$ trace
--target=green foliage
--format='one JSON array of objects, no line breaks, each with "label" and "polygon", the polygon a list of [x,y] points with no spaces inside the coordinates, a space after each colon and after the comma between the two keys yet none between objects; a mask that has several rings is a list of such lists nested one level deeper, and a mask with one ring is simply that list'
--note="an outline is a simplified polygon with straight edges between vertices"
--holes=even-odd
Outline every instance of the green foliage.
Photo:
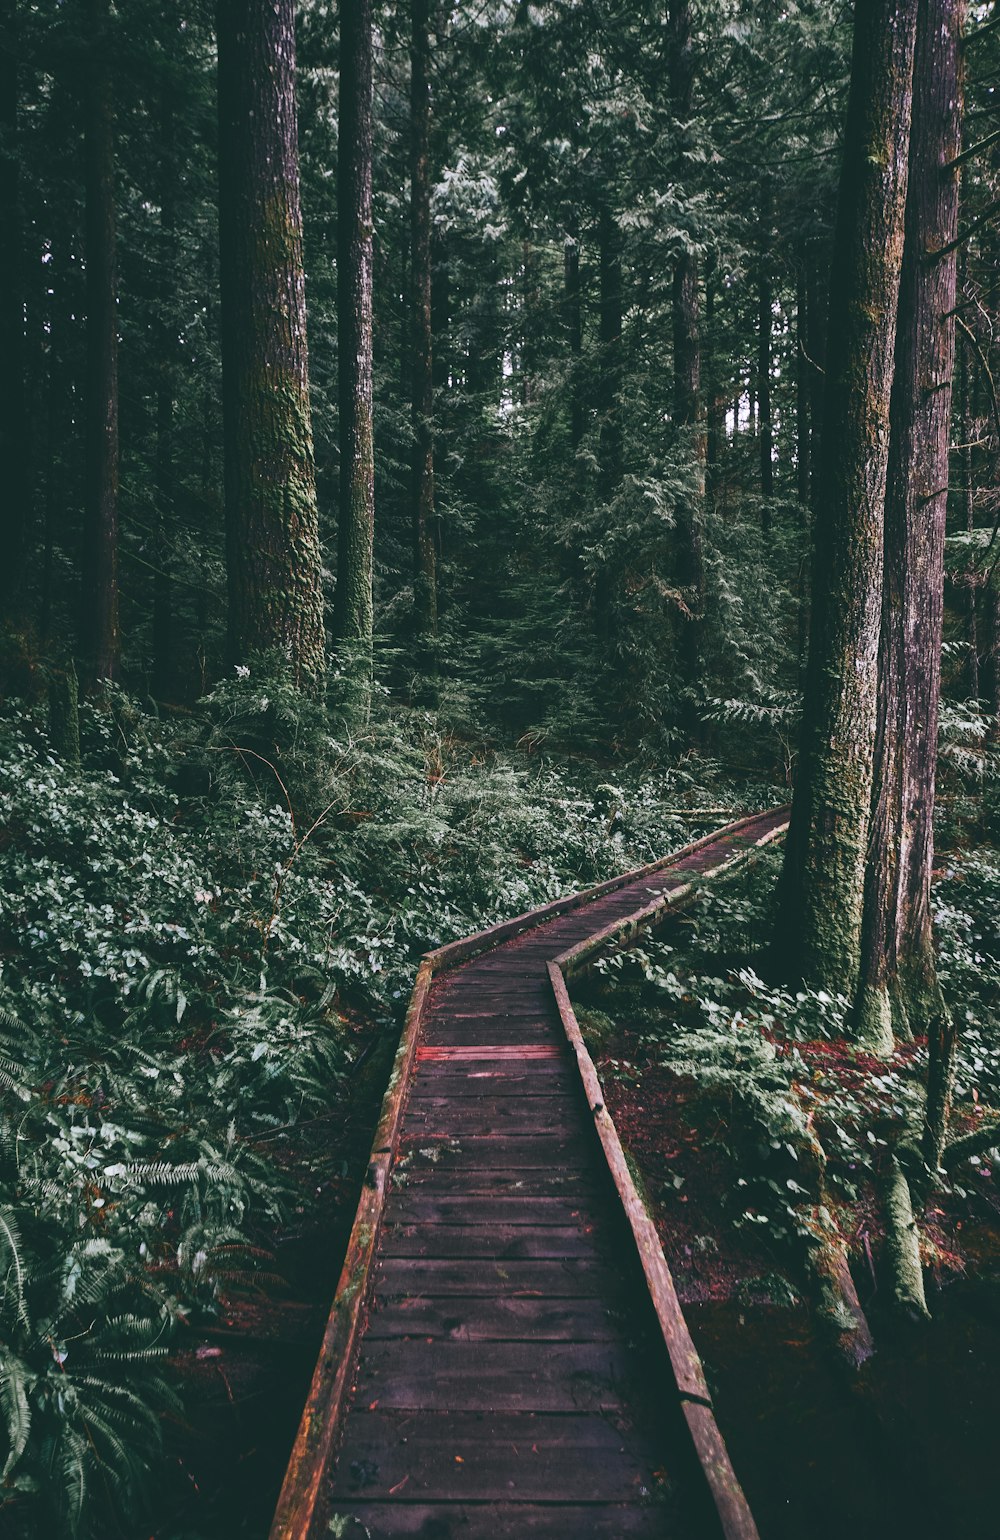
[{"label": "green foliage", "polygon": [[689,838],[687,823],[664,808],[723,794],[691,763],[628,778],[593,764],[558,772],[533,744],[513,757],[455,735],[431,712],[390,710],[380,694],[369,726],[358,736],[292,689],[280,664],[264,659],[221,683],[194,713],[170,722],[148,715],[129,695],[111,687],[81,706],[81,766],[54,756],[37,712],[12,706],[0,719],[0,949],[5,960],[0,985],[0,1341],[0,1466],[7,1466],[0,1498],[3,1533],[88,1535],[106,1526],[108,1514],[137,1515],[161,1461],[162,1422],[177,1415],[168,1352],[229,1290],[265,1287],[273,1270],[265,1241],[303,1196],[267,1156],[269,1137],[327,1109],[351,1068],[342,1010],[360,1006],[395,1031],[422,951],[639,862]]},{"label": "green foliage", "polygon": [[[645,1051],[698,1088],[706,1127],[725,1142],[735,1165],[730,1210],[735,1223],[762,1226],[778,1241],[809,1238],[817,1202],[851,1203],[882,1173],[892,1152],[918,1141],[923,1117],[926,1051],[907,1046],[886,1062],[853,1051],[845,1030],[848,1001],[822,991],[781,989],[765,983],[756,969],[772,928],[773,885],[759,864],[741,878],[708,886],[683,924],[683,936],[617,954],[598,965],[600,1007],[637,1032]],[[935,885],[934,900],[940,979],[961,1026],[954,1102],[958,1124],[978,1108],[1000,1106],[1000,1046],[996,1010],[1000,994],[1000,859],[989,848],[951,857]],[[765,857],[775,876],[780,856]]]}]

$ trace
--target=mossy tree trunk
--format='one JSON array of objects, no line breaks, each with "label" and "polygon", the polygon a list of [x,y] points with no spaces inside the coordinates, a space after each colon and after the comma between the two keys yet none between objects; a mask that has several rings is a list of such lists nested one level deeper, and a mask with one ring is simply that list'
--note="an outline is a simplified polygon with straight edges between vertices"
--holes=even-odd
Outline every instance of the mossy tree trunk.
[{"label": "mossy tree trunk", "polygon": [[580,367],[583,337],[582,301],[580,263],[580,244],[576,223],[566,232],[564,240],[564,304],[566,332],[571,361],[570,382],[570,446],[574,458],[582,441],[585,427],[585,414]]},{"label": "mossy tree trunk", "polygon": [[164,85],[161,103],[160,166],[160,232],[163,280],[158,300],[158,374],[156,392],[156,436],[153,543],[152,692],[158,700],[170,699],[174,675],[173,634],[174,606],[172,560],[176,486],[174,448],[174,422],[178,367],[177,350],[178,328],[174,312],[172,278],[177,269],[176,212],[177,197],[177,173],[174,92],[171,80]]},{"label": "mossy tree trunk", "polygon": [[934,256],[953,241],[958,227],[959,175],[946,167],[961,150],[960,34],[965,0],[920,0],[916,55],[904,261],[898,309],[885,524],[885,557],[873,804],[865,898],[865,919],[858,1018],[862,1036],[890,1048],[895,1035],[937,1030],[944,1007],[936,977],[930,903],[950,437],[955,345],[956,252]]},{"label": "mossy tree trunk", "polygon": [[800,760],[783,875],[776,948],[789,977],[854,998],[859,980],[865,859],[869,831],[877,697],[877,663],[882,593],[884,507],[889,439],[889,409],[904,228],[917,0],[858,0],[832,273],[824,425],[816,503],[817,531],[810,646]]},{"label": "mossy tree trunk", "polygon": [[[608,518],[611,505],[619,490],[623,469],[623,440],[621,414],[623,305],[621,231],[612,210],[605,208],[601,213],[599,223],[599,323],[598,327],[600,368],[596,392],[596,400],[599,429],[598,446],[598,495]],[[594,608],[597,636],[606,646],[611,640],[614,581],[608,561],[604,559],[597,568],[594,580]]]},{"label": "mossy tree trunk", "polygon": [[85,184],[86,332],[84,522],[80,596],[79,637],[88,681],[113,679],[118,675],[120,649],[118,564],[119,474],[119,413],[114,129],[111,90],[111,32],[108,0],[84,0],[85,48],[83,67]]},{"label": "mossy tree trunk", "polygon": [[[684,596],[688,612],[680,621],[678,649],[689,685],[697,693],[701,669],[701,623],[704,598],[703,530],[706,453],[705,417],[702,396],[702,351],[699,266],[695,252],[683,248],[674,259],[672,290],[673,394],[672,409],[675,426],[689,441],[695,475],[693,496],[680,499],[676,512],[676,582]],[[671,0],[667,19],[668,73],[672,111],[678,125],[677,172],[680,177],[693,109],[694,57],[690,0]],[[687,726],[696,731],[698,722],[691,711]]]},{"label": "mossy tree trunk", "polygon": [[353,678],[358,710],[367,716],[372,662],[374,510],[373,380],[372,49],[372,0],[356,0],[341,7],[338,179],[338,306],[340,483],[338,568],[334,610],[334,639],[342,654],[342,665]]},{"label": "mossy tree trunk", "polygon": [[432,292],[430,149],[431,96],[430,91],[430,25],[429,0],[411,0],[410,161],[410,305],[411,327],[411,414],[413,441],[411,468],[411,519],[414,572],[415,621],[418,635],[428,640],[436,638],[438,621],[436,553],[434,539],[435,500],[433,420],[434,394]]},{"label": "mossy tree trunk", "polygon": [[773,284],[771,250],[773,215],[773,192],[770,180],[766,175],[760,185],[760,248],[758,258],[758,364],[759,429],[758,448],[762,502],[761,517],[764,530],[770,530],[772,512],[770,500],[774,489],[773,454],[774,438],[771,387],[772,380],[773,308]]},{"label": "mossy tree trunk", "polygon": [[219,165],[224,454],[230,657],[234,663],[254,653],[278,650],[288,658],[294,679],[303,688],[316,689],[324,676],[324,627],[320,545],[309,396],[296,110],[294,0],[218,0],[220,154]]},{"label": "mossy tree trunk", "polygon": [[4,212],[0,226],[0,447],[0,459],[5,467],[3,548],[4,560],[0,574],[0,600],[5,618],[13,618],[21,608],[23,578],[29,546],[30,514],[30,483],[29,460],[25,452],[29,424],[26,397],[24,311],[25,274],[20,189],[20,163],[18,137],[19,60],[19,21],[17,0],[2,0],[0,7],[0,209]]}]

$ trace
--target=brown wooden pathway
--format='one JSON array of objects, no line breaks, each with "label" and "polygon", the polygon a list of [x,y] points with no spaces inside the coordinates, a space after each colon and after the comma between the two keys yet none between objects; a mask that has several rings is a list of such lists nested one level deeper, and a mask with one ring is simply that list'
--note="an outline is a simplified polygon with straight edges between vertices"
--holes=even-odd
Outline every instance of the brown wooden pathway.
[{"label": "brown wooden pathway", "polygon": [[325,1344],[272,1532],[273,1540],[329,1535],[464,1540],[543,1536],[550,1540],[747,1537],[756,1533],[717,1433],[696,1355],[693,1378],[682,1383],[655,1281],[647,1286],[621,1186],[615,1187],[605,1149],[595,1133],[595,1115],[580,1072],[558,1005],[552,959],[774,835],[788,822],[784,810],[743,821],[569,910],[494,945],[431,980],[429,968],[418,985]]}]

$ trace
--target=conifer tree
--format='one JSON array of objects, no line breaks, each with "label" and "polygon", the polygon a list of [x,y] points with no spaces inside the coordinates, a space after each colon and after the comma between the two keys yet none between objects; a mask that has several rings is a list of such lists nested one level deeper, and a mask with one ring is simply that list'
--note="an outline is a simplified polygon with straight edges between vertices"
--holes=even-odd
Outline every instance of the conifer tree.
[{"label": "conifer tree", "polygon": [[308,375],[295,86],[295,0],[218,0],[220,165],[219,169],[226,534],[229,599],[229,650],[232,661],[276,649],[287,657],[296,682],[315,689],[324,674],[323,595]]}]

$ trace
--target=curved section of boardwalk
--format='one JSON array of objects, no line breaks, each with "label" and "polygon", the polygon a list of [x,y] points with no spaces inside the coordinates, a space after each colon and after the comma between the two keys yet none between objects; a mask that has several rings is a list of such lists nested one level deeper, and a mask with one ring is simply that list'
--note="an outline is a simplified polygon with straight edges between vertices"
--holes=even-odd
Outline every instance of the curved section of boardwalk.
[{"label": "curved section of boardwalk", "polygon": [[[320,1362],[273,1536],[421,1537],[425,1540],[506,1540],[528,1535],[570,1540],[682,1536],[692,1540],[734,1532],[713,1502],[683,1396],[712,1422],[706,1393],[678,1391],[619,1193],[614,1186],[556,1002],[547,966],[554,958],[781,830],[788,816],[782,810],[733,826],[662,866],[541,923],[436,977],[422,1005],[405,1071],[409,1089],[386,1155],[392,1174],[377,1202],[378,1243],[368,1234],[374,1255],[355,1368],[334,1402],[341,1447],[335,1460],[320,1438],[327,1378],[338,1366]],[[357,1315],[349,1290],[361,1287],[345,1267],[337,1302]],[[322,1449],[310,1492],[307,1450]],[[376,1139],[369,1186],[378,1187]]]}]

